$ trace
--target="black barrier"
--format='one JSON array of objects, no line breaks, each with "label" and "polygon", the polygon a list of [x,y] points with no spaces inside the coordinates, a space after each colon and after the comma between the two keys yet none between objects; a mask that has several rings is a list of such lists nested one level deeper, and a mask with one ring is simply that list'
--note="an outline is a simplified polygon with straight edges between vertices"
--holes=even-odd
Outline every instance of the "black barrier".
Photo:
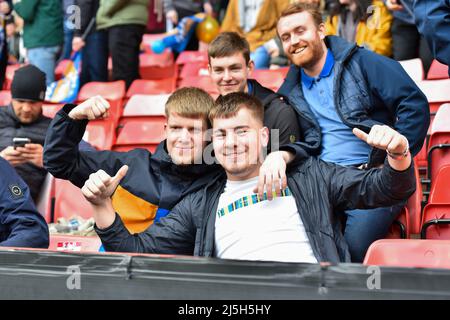
[{"label": "black barrier", "polygon": [[355,264],[343,264],[336,266],[325,266],[305,264],[242,261],[184,257],[141,256],[99,254],[84,254],[41,251],[0,251],[0,299],[134,299],[233,300],[248,299],[252,300],[333,299],[450,299],[450,270],[433,269],[389,268],[368,267]]}]

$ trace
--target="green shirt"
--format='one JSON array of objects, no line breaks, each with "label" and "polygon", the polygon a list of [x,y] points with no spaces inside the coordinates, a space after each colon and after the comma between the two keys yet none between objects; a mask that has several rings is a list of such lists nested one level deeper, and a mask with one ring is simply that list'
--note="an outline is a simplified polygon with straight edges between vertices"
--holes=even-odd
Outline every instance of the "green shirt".
[{"label": "green shirt", "polygon": [[97,30],[105,29],[113,26],[134,24],[146,26],[148,20],[149,0],[100,0],[100,6],[97,15]]},{"label": "green shirt", "polygon": [[49,47],[63,44],[63,10],[60,0],[23,0],[14,4],[14,9],[17,13],[24,21],[24,28],[23,35],[24,45],[27,49],[39,47]]}]

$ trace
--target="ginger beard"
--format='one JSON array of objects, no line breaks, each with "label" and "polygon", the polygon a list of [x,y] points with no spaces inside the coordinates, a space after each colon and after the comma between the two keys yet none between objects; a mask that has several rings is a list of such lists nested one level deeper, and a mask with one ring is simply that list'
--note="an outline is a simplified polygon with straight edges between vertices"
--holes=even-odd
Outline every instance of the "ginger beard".
[{"label": "ginger beard", "polygon": [[292,63],[301,68],[310,69],[317,64],[326,52],[326,47],[323,42],[324,36],[324,25],[322,24],[317,27],[310,13],[305,11],[280,18],[278,23],[277,30],[282,42],[283,48],[286,54]]}]

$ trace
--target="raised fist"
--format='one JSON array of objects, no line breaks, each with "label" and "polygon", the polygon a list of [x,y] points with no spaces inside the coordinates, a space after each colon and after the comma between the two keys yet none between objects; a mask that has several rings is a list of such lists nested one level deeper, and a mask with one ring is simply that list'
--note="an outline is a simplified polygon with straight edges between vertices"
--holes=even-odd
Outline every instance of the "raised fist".
[{"label": "raised fist", "polygon": [[110,106],[109,102],[100,96],[95,96],[88,99],[74,108],[69,112],[69,117],[75,120],[80,120],[89,119],[87,120],[103,119],[107,117]]}]

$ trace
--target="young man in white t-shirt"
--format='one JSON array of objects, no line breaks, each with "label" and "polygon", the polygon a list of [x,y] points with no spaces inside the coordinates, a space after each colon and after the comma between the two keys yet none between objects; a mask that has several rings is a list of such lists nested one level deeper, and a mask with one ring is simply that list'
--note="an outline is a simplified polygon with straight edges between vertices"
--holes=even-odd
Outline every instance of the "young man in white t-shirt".
[{"label": "young man in white t-shirt", "polygon": [[[170,214],[142,233],[131,235],[124,226],[119,216],[114,212],[109,197],[118,183],[125,175],[127,170],[126,165],[112,178],[101,173],[93,174],[82,189],[85,196],[93,205],[95,210],[96,231],[100,237],[107,251],[155,253],[168,253],[236,259],[316,263],[325,261],[335,263],[350,260],[348,248],[340,230],[339,219],[335,219],[334,212],[347,208],[363,208],[394,204],[408,198],[415,190],[414,172],[406,138],[387,126],[374,126],[369,134],[354,128],[354,134],[371,145],[388,151],[390,155],[383,168],[364,171],[332,164],[310,157],[293,164],[287,172],[287,179],[280,179],[280,187],[270,191],[275,199],[269,202],[267,192],[263,196],[253,193],[269,137],[268,129],[263,126],[263,108],[259,100],[244,93],[232,93],[218,99],[209,116],[213,126],[213,145],[216,158],[225,170],[226,174],[211,182],[202,190],[190,194],[174,207]],[[281,152],[286,162],[292,161],[290,153]]]}]

